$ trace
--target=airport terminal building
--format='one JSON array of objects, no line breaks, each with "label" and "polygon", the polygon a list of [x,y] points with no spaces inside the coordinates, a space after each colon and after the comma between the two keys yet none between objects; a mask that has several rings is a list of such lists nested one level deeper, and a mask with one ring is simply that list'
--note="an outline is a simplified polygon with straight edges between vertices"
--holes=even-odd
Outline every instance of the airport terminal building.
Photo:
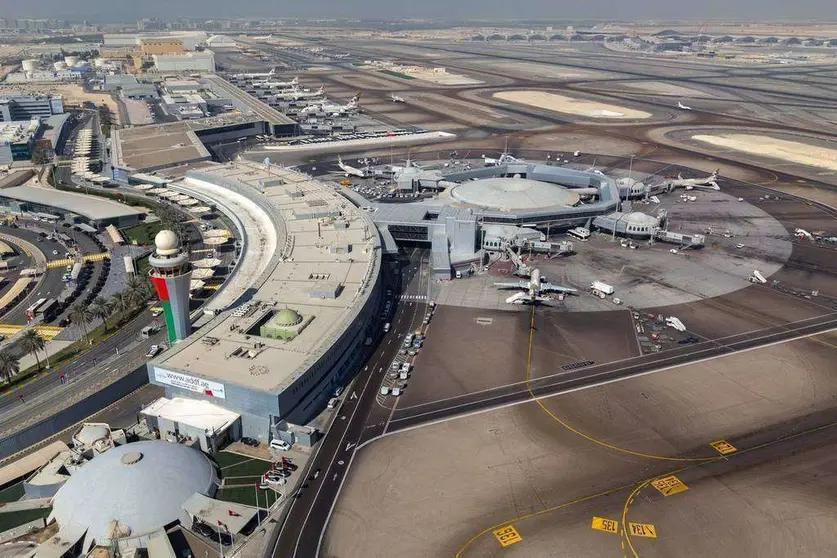
[{"label": "airport terminal building", "polygon": [[367,343],[379,333],[381,247],[376,228],[368,213],[347,202],[335,186],[292,170],[246,162],[190,170],[180,184],[173,184],[195,196],[212,197],[220,210],[232,213],[244,245],[238,266],[228,282],[240,282],[242,295],[224,301],[222,292],[214,298],[209,311],[216,314],[197,331],[147,364],[150,382],[165,388],[167,397],[202,399],[240,415],[240,434],[263,440],[289,437],[287,423],[303,425],[320,413],[338,386],[344,385],[361,366]]}]

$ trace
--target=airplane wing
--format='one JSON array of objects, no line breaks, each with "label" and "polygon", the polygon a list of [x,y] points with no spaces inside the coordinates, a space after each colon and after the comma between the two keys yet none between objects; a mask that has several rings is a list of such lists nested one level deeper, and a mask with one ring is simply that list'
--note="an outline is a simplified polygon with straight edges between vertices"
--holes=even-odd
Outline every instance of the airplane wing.
[{"label": "airplane wing", "polygon": [[540,288],[541,292],[549,292],[570,293],[577,292],[577,289],[562,286],[546,282],[542,282]]},{"label": "airplane wing", "polygon": [[529,281],[517,281],[515,282],[495,282],[494,286],[500,289],[529,289]]}]

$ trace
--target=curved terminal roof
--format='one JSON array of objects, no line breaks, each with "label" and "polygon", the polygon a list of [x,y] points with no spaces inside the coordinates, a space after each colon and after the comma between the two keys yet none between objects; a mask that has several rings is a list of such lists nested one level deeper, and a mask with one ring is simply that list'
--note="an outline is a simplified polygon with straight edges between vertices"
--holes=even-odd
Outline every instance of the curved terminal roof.
[{"label": "curved terminal roof", "polygon": [[511,177],[509,178],[488,178],[466,182],[455,187],[451,191],[451,196],[461,202],[480,207],[505,211],[519,209],[534,209],[557,206],[564,207],[570,207],[576,205],[579,201],[579,195],[558,184],[523,178]]},{"label": "curved terminal roof", "polygon": [[177,520],[188,521],[188,516],[181,506],[195,491],[207,496],[213,496],[217,488],[218,480],[213,464],[199,451],[183,445],[162,441],[143,441],[120,446],[98,456],[77,470],[59,490],[53,500],[53,515],[62,530],[87,529],[87,541],[95,540],[99,544],[106,544],[114,530],[114,519],[120,536],[128,538],[150,533]]}]

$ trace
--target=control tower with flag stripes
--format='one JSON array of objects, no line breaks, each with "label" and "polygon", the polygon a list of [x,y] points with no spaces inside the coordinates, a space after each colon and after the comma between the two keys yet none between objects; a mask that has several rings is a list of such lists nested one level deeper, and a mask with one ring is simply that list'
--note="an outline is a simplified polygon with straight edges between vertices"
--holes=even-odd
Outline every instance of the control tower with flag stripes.
[{"label": "control tower with flag stripes", "polygon": [[192,274],[188,255],[181,249],[179,239],[173,231],[167,230],[161,230],[155,237],[155,253],[149,257],[149,262],[152,267],[150,274],[150,279],[157,293],[163,308],[170,343],[183,339],[188,336],[191,330],[189,318],[189,293]]}]

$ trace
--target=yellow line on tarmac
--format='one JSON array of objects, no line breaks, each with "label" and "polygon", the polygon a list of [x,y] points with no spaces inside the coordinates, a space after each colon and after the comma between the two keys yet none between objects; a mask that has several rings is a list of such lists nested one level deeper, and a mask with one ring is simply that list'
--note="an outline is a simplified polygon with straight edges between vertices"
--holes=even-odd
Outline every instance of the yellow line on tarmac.
[{"label": "yellow line on tarmac", "polygon": [[526,381],[527,389],[534,402],[546,413],[557,422],[571,432],[591,442],[606,448],[623,453],[639,457],[659,460],[681,462],[701,462],[712,458],[684,458],[659,455],[635,451],[615,445],[580,431],[569,424],[557,416],[545,406],[545,405],[534,393],[531,386],[531,356],[533,343],[534,329],[535,306],[533,304],[530,319],[530,331],[528,345],[526,365]]}]

